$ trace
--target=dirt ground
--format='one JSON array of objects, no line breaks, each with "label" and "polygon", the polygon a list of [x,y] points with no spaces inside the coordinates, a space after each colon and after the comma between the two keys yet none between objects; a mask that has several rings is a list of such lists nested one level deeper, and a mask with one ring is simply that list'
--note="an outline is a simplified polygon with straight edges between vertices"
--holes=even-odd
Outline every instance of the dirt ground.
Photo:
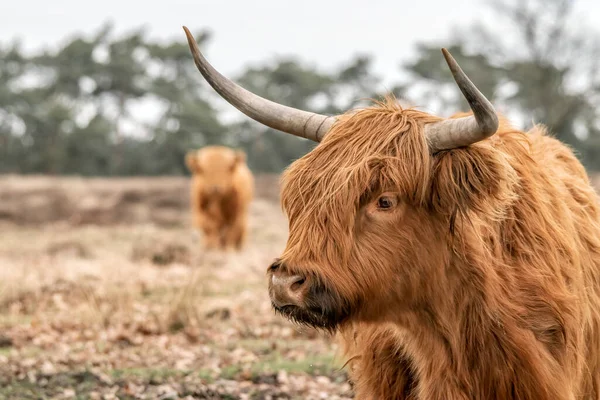
[{"label": "dirt ground", "polygon": [[277,176],[257,176],[257,197],[251,207],[249,243],[241,253],[204,253],[199,246],[200,237],[191,229],[188,206],[188,180],[184,178],[96,179],[0,176],[0,399],[351,399],[353,393],[342,368],[344,360],[333,339],[313,330],[295,326],[272,312],[266,290],[265,269],[284,247],[288,226],[278,204]]}]

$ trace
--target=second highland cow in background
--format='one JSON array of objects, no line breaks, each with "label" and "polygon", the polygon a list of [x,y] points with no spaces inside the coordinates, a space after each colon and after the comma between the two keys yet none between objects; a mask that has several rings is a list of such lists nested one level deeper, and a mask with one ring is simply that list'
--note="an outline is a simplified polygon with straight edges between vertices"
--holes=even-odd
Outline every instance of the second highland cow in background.
[{"label": "second highland cow in background", "polygon": [[246,163],[246,154],[223,146],[209,146],[196,151],[190,152],[186,155],[186,165],[192,173],[191,192],[191,209],[194,226],[202,232],[204,237],[204,246],[208,249],[240,249],[243,245],[246,236],[249,204],[253,197],[254,187],[254,178]]}]

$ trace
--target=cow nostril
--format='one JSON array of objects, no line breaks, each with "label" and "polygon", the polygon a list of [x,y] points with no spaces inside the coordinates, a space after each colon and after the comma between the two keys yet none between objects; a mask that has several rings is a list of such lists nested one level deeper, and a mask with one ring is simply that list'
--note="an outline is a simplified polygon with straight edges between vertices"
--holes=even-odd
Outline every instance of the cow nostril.
[{"label": "cow nostril", "polygon": [[307,280],[305,276],[300,275],[283,273],[279,271],[275,271],[271,274],[270,283],[270,294],[273,304],[278,307],[282,307],[287,305],[300,306],[303,304],[304,291],[303,288],[307,284]]},{"label": "cow nostril", "polygon": [[305,282],[306,280],[304,277],[298,276],[292,284],[291,283],[290,289],[293,291],[298,291],[302,286]]}]

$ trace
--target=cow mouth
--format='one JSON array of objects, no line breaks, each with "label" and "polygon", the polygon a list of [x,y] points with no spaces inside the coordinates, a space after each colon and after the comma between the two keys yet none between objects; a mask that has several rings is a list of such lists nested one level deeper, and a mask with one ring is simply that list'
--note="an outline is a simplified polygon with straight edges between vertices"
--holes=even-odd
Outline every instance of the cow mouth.
[{"label": "cow mouth", "polygon": [[341,324],[350,317],[350,308],[347,303],[343,301],[328,290],[321,286],[310,288],[303,305],[291,305],[291,304],[279,306],[272,303],[275,312],[296,323],[331,332],[334,332],[338,327]]},{"label": "cow mouth", "polygon": [[273,305],[275,312],[280,314],[293,322],[303,325],[332,332],[336,330],[337,326],[342,322],[337,316],[327,313],[323,310],[309,309],[305,309],[301,307],[293,305],[287,305],[280,307]]}]

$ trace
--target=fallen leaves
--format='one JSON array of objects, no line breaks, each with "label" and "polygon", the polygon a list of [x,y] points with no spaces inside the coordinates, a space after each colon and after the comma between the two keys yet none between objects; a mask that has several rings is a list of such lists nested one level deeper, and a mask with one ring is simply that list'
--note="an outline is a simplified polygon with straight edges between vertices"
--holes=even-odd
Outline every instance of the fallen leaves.
[{"label": "fallen leaves", "polygon": [[[332,339],[314,330],[294,326],[273,313],[266,292],[265,267],[278,253],[285,242],[286,226],[277,205],[258,201],[253,208],[251,243],[242,253],[219,254],[202,252],[186,228],[165,229],[149,225],[82,227],[59,229],[13,230],[10,238],[0,237],[0,250],[10,245],[9,257],[0,256],[0,280],[7,289],[0,298],[0,398],[17,399],[203,399],[351,399],[353,394],[344,372],[339,369],[344,360],[337,357],[337,347]],[[76,249],[86,249],[85,257]],[[152,254],[160,254],[159,261]]]}]

